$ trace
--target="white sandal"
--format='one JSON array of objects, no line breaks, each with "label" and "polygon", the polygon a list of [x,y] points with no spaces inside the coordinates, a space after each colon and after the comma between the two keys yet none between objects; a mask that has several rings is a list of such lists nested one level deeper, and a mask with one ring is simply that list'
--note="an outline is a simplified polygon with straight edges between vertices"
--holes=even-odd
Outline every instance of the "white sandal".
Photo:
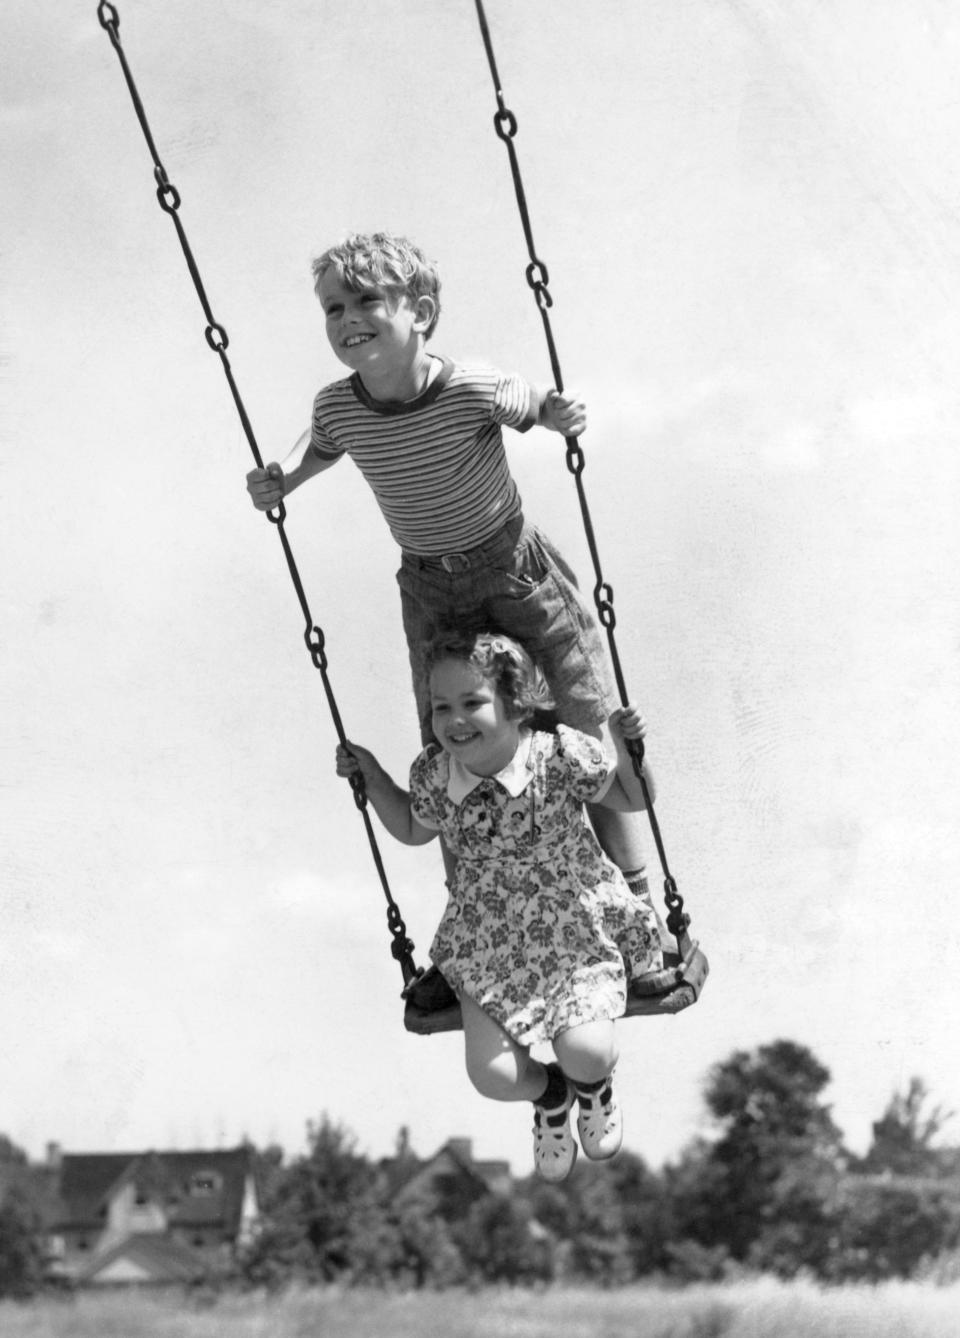
[{"label": "white sandal", "polygon": [[577,1088],[576,1095],[579,1106],[577,1121],[577,1127],[581,1145],[585,1154],[590,1160],[599,1161],[611,1158],[621,1149],[623,1135],[622,1114],[613,1090],[611,1073],[603,1082],[602,1086],[593,1092]]},{"label": "white sandal", "polygon": [[[556,1183],[566,1179],[573,1167],[577,1154],[577,1145],[570,1128],[569,1115],[576,1098],[575,1090],[568,1080],[566,1100],[561,1106],[546,1108],[538,1102],[534,1102],[534,1163],[537,1174],[546,1181]],[[548,1069],[557,1069],[557,1065],[547,1065]]]}]

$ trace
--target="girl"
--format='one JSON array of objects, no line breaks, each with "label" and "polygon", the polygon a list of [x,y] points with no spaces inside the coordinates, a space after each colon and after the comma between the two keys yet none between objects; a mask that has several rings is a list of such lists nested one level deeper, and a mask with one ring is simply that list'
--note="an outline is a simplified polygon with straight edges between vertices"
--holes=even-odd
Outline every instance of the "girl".
[{"label": "girl", "polygon": [[[613,1023],[625,1010],[628,977],[663,965],[656,916],[651,904],[632,893],[619,870],[603,853],[583,814],[587,801],[621,812],[643,809],[644,795],[625,741],[644,737],[644,724],[633,705],[614,711],[609,722],[617,760],[612,764],[598,740],[561,724],[551,733],[530,727],[535,711],[550,706],[543,677],[518,642],[500,634],[456,632],[436,639],[427,650],[434,738],[411,766],[409,793],[397,786],[369,751],[352,743],[337,750],[337,773],[346,777],[360,771],[370,802],[390,834],[406,844],[421,845],[441,833],[455,859],[446,907],[429,954],[461,999],[468,1076],[481,1094],[499,1101],[533,1101],[535,1168],[549,1182],[567,1177],[578,1153],[567,1118],[576,1100],[580,1145],[591,1160],[609,1159],[622,1145],[622,1119],[611,1083],[617,1052]],[[543,1064],[529,1054],[532,1043],[551,1041],[558,1062]],[[644,778],[652,794],[652,779],[644,763]]]}]

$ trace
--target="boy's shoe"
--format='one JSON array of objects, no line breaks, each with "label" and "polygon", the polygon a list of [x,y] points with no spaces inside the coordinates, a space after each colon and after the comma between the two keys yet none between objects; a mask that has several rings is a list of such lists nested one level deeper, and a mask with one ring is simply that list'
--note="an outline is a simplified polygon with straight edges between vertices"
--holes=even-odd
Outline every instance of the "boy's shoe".
[{"label": "boy's shoe", "polygon": [[570,1129],[569,1114],[576,1098],[574,1087],[568,1082],[566,1099],[561,1106],[547,1108],[534,1101],[534,1163],[537,1174],[546,1181],[556,1183],[567,1178],[576,1160],[577,1146]]},{"label": "boy's shoe", "polygon": [[605,1079],[600,1087],[595,1090],[576,1089],[576,1095],[579,1105],[577,1125],[581,1145],[586,1156],[596,1162],[614,1157],[621,1147],[623,1134],[621,1111],[613,1090],[611,1074]]}]

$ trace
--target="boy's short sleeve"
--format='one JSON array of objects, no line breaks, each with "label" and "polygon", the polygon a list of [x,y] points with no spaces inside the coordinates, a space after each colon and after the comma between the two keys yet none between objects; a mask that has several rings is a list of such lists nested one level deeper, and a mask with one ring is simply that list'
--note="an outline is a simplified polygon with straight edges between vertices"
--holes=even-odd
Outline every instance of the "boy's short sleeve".
[{"label": "boy's short sleeve", "polygon": [[536,394],[528,383],[516,373],[510,374],[499,374],[494,390],[492,418],[496,422],[523,433],[536,424],[539,410]]},{"label": "boy's short sleeve", "polygon": [[327,415],[326,411],[329,388],[323,388],[315,397],[312,416],[310,450],[325,460],[337,460],[345,453],[343,446],[337,444],[327,428]]},{"label": "boy's short sleeve", "polygon": [[416,820],[424,827],[438,832],[441,827],[441,804],[444,788],[437,763],[442,753],[437,745],[429,745],[414,761],[410,770],[409,787],[411,810]]},{"label": "boy's short sleeve", "polygon": [[581,802],[598,802],[611,786],[616,775],[616,767],[607,754],[601,741],[567,726],[559,725],[557,729],[557,741],[556,760],[562,767],[565,782],[571,794]]}]

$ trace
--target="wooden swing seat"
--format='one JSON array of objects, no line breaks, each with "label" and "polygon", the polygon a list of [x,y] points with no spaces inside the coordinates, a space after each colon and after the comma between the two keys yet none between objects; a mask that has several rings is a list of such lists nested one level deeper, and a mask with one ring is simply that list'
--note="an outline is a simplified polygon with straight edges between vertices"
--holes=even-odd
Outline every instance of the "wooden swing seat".
[{"label": "wooden swing seat", "polygon": [[[676,951],[663,950],[664,966],[660,971],[649,973],[631,982],[624,1017],[670,1015],[682,1011],[697,1001],[709,971],[709,962],[697,942],[684,933]],[[402,992],[405,998],[404,1025],[408,1031],[419,1034],[429,1034],[462,1029],[461,1009],[455,993],[437,968],[430,965]]]}]

